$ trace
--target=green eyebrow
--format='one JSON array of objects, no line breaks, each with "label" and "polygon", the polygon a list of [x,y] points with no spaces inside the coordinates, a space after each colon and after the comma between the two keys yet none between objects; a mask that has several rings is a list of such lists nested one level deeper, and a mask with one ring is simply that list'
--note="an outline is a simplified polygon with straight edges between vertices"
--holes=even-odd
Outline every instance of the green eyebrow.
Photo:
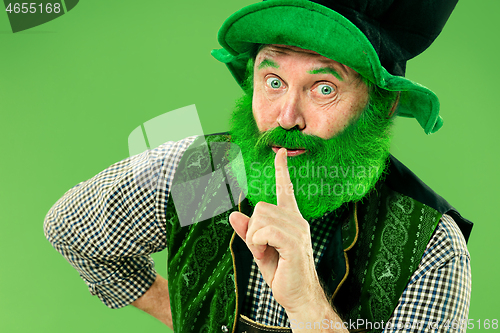
[{"label": "green eyebrow", "polygon": [[279,68],[279,65],[273,61],[269,59],[265,59],[259,64],[258,68],[259,70],[264,68],[267,67]]},{"label": "green eyebrow", "polygon": [[336,70],[330,67],[325,67],[321,68],[315,69],[308,71],[309,74],[331,74],[341,81],[343,81],[343,79],[338,73]]}]

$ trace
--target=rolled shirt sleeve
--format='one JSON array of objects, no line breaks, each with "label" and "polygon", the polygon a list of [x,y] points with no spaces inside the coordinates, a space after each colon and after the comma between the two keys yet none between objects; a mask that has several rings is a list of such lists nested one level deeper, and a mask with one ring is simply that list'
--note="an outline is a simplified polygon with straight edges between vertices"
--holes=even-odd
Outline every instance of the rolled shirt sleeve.
[{"label": "rolled shirt sleeve", "polygon": [[78,272],[86,283],[92,295],[97,295],[105,305],[111,308],[118,308],[128,305],[146,292],[155,280],[156,272],[150,254],[163,250],[166,246],[165,216],[167,199],[175,171],[182,155],[196,137],[190,137],[177,142],[168,142],[156,148],[123,160],[111,166],[94,177],[73,187],[49,210],[44,222],[44,232],[46,237],[57,251],[61,253]]}]

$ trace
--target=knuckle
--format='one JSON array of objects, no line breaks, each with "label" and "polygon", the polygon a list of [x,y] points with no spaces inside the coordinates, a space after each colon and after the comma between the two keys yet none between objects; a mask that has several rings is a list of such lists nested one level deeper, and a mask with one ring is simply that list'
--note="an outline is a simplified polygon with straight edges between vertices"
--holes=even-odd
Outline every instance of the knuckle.
[{"label": "knuckle", "polygon": [[300,224],[307,232],[307,234],[310,234],[310,225],[308,221],[302,218],[300,220]]},{"label": "knuckle", "polygon": [[258,210],[262,209],[262,208],[265,203],[266,202],[260,201],[255,205],[254,212]]},{"label": "knuckle", "polygon": [[277,194],[285,194],[290,195],[294,193],[294,190],[292,182],[291,181],[284,184],[277,184]]},{"label": "knuckle", "polygon": [[263,201],[259,201],[255,206],[254,211],[254,215],[263,213],[267,210],[270,205],[270,204]]}]

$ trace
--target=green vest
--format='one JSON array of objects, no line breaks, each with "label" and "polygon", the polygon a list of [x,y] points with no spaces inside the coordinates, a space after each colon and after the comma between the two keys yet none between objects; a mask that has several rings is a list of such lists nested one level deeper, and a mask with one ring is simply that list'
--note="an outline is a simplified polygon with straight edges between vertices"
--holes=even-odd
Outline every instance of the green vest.
[{"label": "green vest", "polygon": [[[233,231],[228,219],[231,212],[238,209],[250,215],[252,209],[246,200],[241,200],[239,186],[231,175],[227,152],[229,148],[229,137],[224,135],[199,137],[185,152],[177,169],[167,204],[166,223],[168,258],[168,278],[171,308],[175,332],[215,332],[234,331],[248,280],[252,257],[245,244]],[[324,283],[325,288],[340,316],[345,320],[363,319],[369,322],[387,322],[411,276],[418,266],[422,256],[442,214],[437,210],[389,187],[387,180],[381,183],[360,203],[352,204],[348,217],[334,226],[333,235],[317,268],[318,275]]]}]

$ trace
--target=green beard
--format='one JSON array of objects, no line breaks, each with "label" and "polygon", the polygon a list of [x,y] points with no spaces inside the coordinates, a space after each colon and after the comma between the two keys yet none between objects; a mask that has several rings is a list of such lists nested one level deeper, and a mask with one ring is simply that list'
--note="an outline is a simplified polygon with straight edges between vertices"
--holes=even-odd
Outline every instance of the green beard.
[{"label": "green beard", "polygon": [[[387,163],[390,145],[389,131],[391,120],[386,117],[387,109],[382,101],[371,101],[358,120],[336,136],[327,140],[311,135],[305,135],[296,128],[289,130],[278,127],[263,133],[259,132],[252,113],[252,97],[246,94],[238,101],[232,116],[231,141],[242,150],[243,163],[233,165],[233,170],[239,183],[250,202],[254,206],[260,201],[276,204],[276,186],[274,162],[275,154],[271,148],[272,145],[287,147],[301,147],[307,149],[306,153],[288,158],[288,167],[299,209],[304,218],[308,220],[320,217],[326,213],[334,211],[345,203],[362,199],[374,186],[384,173]],[[238,154],[237,148],[233,148],[231,154]]]}]

